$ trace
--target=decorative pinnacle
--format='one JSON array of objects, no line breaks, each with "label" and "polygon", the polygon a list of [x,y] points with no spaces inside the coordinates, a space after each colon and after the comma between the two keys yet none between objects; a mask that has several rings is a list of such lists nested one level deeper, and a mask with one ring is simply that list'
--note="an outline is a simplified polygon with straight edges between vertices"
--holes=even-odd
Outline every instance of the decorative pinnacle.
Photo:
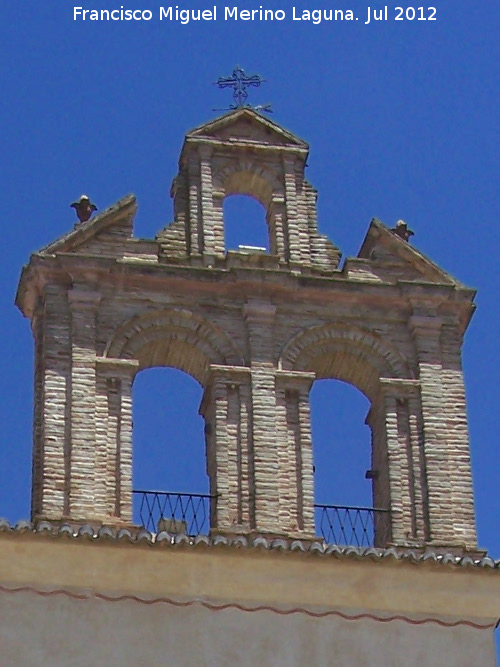
[{"label": "decorative pinnacle", "polygon": [[390,231],[404,240],[404,241],[409,242],[410,237],[414,235],[414,233],[408,226],[406,222],[400,219],[397,222],[395,227],[390,229]]},{"label": "decorative pinnacle", "polygon": [[96,205],[92,203],[87,195],[83,194],[80,198],[69,206],[75,209],[77,216],[80,222],[85,222],[89,220],[93,212],[97,210]]},{"label": "decorative pinnacle", "polygon": [[220,88],[232,88],[233,92],[232,96],[235,103],[228,106],[230,110],[241,108],[251,108],[258,111],[272,112],[271,104],[254,106],[245,103],[248,96],[247,88],[251,86],[256,87],[260,87],[261,83],[265,81],[258,74],[248,75],[238,64],[233,71],[231,77],[219,77],[215,83]]}]

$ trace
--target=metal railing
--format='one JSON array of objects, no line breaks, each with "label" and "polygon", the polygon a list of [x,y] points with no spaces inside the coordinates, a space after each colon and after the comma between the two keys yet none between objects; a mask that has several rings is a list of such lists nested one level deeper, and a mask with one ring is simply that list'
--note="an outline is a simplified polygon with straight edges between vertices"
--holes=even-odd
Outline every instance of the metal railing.
[{"label": "metal railing", "polygon": [[189,536],[208,535],[210,528],[210,512],[211,502],[216,500],[214,496],[202,494],[188,494],[154,491],[134,490],[134,505],[138,512],[141,525],[146,529],[154,533],[165,531],[174,534],[185,534]]},{"label": "metal railing", "polygon": [[390,540],[390,511],[382,509],[334,505],[325,505],[315,504],[315,517],[317,530],[326,543],[343,546],[372,547],[370,546],[385,547]]},{"label": "metal railing", "polygon": [[[210,530],[210,515],[214,510],[215,496],[203,494],[188,494],[154,491],[134,490],[134,510],[138,514],[140,524],[146,529],[154,533],[165,531],[174,534],[185,534],[192,537],[199,535],[208,535]],[[374,546],[384,547],[390,540],[390,510],[336,505],[326,505],[314,504],[316,529],[326,543],[347,546],[367,547]]]}]

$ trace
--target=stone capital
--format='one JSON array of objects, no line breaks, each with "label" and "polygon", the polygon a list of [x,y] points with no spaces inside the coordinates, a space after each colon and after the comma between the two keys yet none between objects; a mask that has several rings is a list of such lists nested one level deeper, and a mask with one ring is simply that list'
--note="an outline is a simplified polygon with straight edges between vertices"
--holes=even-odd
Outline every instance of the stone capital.
[{"label": "stone capital", "polygon": [[250,380],[251,370],[249,367],[241,366],[228,366],[215,364],[211,364],[209,370],[209,378],[215,383],[223,383],[229,385],[237,385],[248,384]]},{"label": "stone capital", "polygon": [[139,369],[139,361],[132,359],[123,359],[103,357],[98,357],[96,360],[96,368],[98,373],[101,377],[118,379],[133,378],[136,373]]},{"label": "stone capital", "polygon": [[283,370],[278,370],[275,374],[277,384],[283,389],[302,392],[309,392],[310,389],[316,377],[316,373],[312,372],[307,372]]},{"label": "stone capital", "polygon": [[420,381],[413,379],[385,378],[380,378],[380,384],[381,390],[385,398],[393,398],[396,400],[403,400],[415,395],[418,393],[420,386]]}]

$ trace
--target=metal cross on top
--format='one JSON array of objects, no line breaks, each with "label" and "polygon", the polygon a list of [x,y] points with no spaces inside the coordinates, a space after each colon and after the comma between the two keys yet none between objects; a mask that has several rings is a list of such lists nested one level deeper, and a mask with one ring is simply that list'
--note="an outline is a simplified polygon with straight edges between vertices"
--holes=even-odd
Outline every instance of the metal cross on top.
[{"label": "metal cross on top", "polygon": [[[242,108],[248,106],[245,102],[248,96],[247,87],[251,86],[255,87],[259,87],[264,80],[257,74],[248,76],[238,64],[233,71],[231,77],[221,77],[215,82],[219,88],[233,88],[233,98],[236,104],[231,104],[229,108],[232,109]],[[271,111],[269,104],[264,106],[254,107],[258,110]]]}]

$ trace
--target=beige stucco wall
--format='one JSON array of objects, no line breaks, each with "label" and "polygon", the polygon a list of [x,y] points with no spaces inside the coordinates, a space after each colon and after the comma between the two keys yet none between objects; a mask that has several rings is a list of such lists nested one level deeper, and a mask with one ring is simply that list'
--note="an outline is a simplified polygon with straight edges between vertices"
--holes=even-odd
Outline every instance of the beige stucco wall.
[{"label": "beige stucco wall", "polygon": [[75,600],[62,595],[42,597],[32,593],[0,594],[0,627],[1,663],[3,667],[111,667],[117,665],[208,667],[236,665],[243,666],[322,666],[349,667],[373,666],[465,667],[494,665],[494,655],[490,632],[469,627],[443,628],[435,624],[413,625],[403,621],[381,622],[367,619],[350,621],[334,617],[315,619],[299,613],[285,617],[269,611],[245,612],[232,609],[212,611],[197,605],[181,608],[165,604],[146,605],[131,601],[107,602],[94,599]]},{"label": "beige stucco wall", "polygon": [[263,551],[248,548],[155,546],[32,535],[0,535],[0,664],[4,667],[107,665],[256,665],[412,665],[495,666],[493,628],[500,609],[500,578],[496,570],[454,567],[427,563],[411,564],[390,559],[382,562]]}]

